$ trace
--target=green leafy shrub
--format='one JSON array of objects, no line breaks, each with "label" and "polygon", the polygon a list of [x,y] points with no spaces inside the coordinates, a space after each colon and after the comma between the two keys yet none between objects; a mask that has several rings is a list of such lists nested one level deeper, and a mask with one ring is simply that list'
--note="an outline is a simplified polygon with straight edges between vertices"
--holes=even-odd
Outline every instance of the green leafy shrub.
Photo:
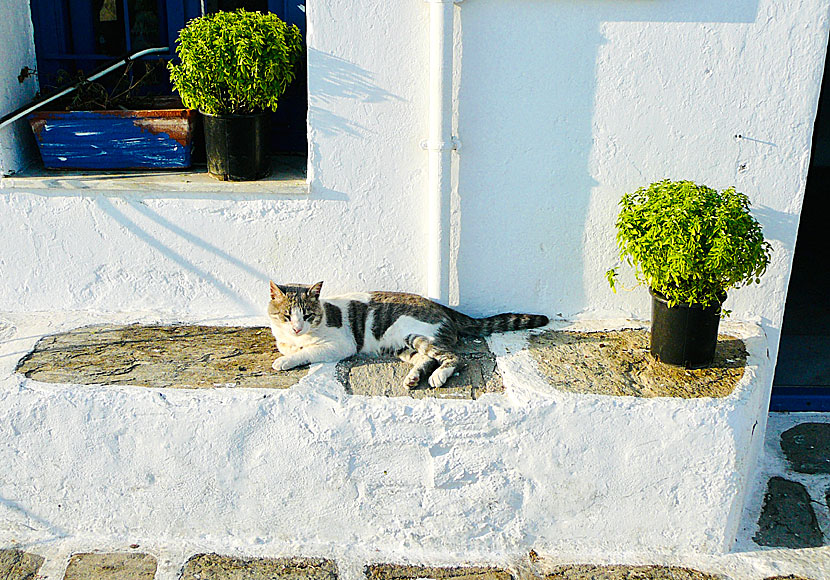
[{"label": "green leafy shrub", "polygon": [[[765,241],[759,223],[750,215],[748,197],[732,188],[719,191],[688,181],[663,180],[624,195],[620,203],[621,209],[616,223],[617,241],[621,258],[634,268],[637,279],[667,297],[670,305],[689,303],[707,306],[721,302],[729,289],[759,281],[769,262],[770,245]],[[611,268],[605,275],[614,290],[617,271]]]},{"label": "green leafy shrub", "polygon": [[303,50],[302,36],[296,25],[289,26],[274,14],[247,11],[240,9],[233,12],[218,12],[190,20],[180,32],[176,49],[181,64],[169,63],[170,77],[185,106],[210,114],[245,114],[277,109],[278,99],[296,76],[296,67]]}]

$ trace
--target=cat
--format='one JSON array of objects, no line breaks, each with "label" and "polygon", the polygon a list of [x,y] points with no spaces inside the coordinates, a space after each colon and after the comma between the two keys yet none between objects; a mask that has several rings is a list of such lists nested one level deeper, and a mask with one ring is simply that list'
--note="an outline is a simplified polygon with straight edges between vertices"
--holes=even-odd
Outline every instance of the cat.
[{"label": "cat", "polygon": [[454,372],[460,360],[452,350],[460,335],[482,337],[493,333],[541,327],[548,324],[549,318],[543,315],[505,313],[485,318],[475,319],[416,294],[393,292],[355,293],[320,299],[323,281],[310,286],[297,284],[278,285],[270,281],[271,298],[268,307],[271,328],[281,355],[273,364],[273,370],[286,370],[306,364],[322,362],[335,362],[359,353],[394,355],[413,365],[404,380],[405,387],[412,389],[429,373],[428,384],[434,388],[441,387]]}]

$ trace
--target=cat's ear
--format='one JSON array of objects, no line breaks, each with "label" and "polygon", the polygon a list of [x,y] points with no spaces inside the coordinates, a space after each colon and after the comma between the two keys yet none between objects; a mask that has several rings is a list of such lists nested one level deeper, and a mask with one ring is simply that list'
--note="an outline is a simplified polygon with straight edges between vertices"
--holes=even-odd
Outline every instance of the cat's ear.
[{"label": "cat's ear", "polygon": [[279,287],[272,281],[270,281],[270,291],[272,300],[285,298],[285,295]]},{"label": "cat's ear", "polygon": [[320,281],[312,286],[308,289],[307,294],[316,298],[319,298],[321,291],[323,283],[324,282]]}]

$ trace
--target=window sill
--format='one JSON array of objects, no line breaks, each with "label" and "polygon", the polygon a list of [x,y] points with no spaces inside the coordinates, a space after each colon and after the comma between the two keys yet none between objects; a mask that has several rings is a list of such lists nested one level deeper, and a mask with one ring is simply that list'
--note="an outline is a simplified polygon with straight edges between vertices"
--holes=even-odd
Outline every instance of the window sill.
[{"label": "window sill", "polygon": [[158,170],[110,171],[106,172],[50,170],[36,165],[12,176],[0,178],[0,190],[22,189],[29,190],[79,190],[84,191],[150,193],[154,192],[175,193],[256,194],[293,195],[309,193],[306,178],[306,158],[301,156],[274,156],[272,160],[271,172],[268,177],[255,181],[221,181],[209,176],[204,166],[198,166],[185,170]]}]

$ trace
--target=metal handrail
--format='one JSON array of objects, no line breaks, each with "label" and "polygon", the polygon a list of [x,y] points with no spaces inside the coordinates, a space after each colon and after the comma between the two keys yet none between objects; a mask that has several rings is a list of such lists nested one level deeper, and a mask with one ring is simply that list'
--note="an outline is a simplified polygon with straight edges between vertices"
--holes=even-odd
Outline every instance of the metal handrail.
[{"label": "metal handrail", "polygon": [[72,92],[85,82],[92,81],[97,79],[119,68],[128,64],[132,61],[148,54],[169,52],[169,47],[158,47],[154,48],[148,48],[120,58],[112,64],[92,75],[86,79],[51,96],[38,99],[0,118],[0,129],[8,125],[43,106],[44,105],[68,94]]}]

